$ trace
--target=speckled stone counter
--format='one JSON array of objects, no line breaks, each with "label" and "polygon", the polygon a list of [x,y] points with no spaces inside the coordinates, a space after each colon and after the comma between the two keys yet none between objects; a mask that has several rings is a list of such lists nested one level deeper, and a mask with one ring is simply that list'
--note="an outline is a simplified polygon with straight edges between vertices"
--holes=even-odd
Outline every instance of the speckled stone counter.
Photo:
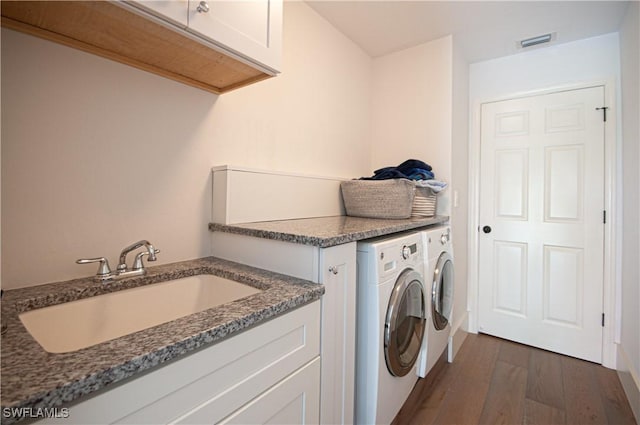
[{"label": "speckled stone counter", "polygon": [[[8,325],[8,332],[1,337],[1,389],[0,398],[2,407],[48,408],[64,405],[74,400],[209,344],[217,342],[238,332],[320,298],[324,292],[324,286],[295,278],[215,258],[200,259],[148,268],[147,276],[101,285],[87,278],[6,291],[2,300],[2,323]],[[199,274],[212,274],[247,284],[264,290],[257,294],[119,338],[70,353],[54,354],[46,352],[30,335],[20,321],[18,314],[24,311],[120,290]],[[2,417],[2,423],[15,423],[15,418]]]},{"label": "speckled stone counter", "polygon": [[325,248],[350,242],[357,241],[438,224],[448,221],[449,216],[437,216],[429,218],[413,218],[400,220],[394,219],[373,219],[344,216],[332,216],[328,217],[272,221],[226,225],[214,223],[209,224],[209,231],[218,231],[262,238],[315,246]]}]

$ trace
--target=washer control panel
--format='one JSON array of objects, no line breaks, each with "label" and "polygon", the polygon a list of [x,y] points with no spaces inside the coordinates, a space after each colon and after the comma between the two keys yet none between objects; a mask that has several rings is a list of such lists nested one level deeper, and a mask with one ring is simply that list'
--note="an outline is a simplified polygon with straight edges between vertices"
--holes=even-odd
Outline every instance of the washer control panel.
[{"label": "washer control panel", "polygon": [[360,250],[369,249],[375,252],[374,257],[377,263],[376,267],[379,276],[389,276],[396,272],[405,268],[410,267],[414,269],[420,269],[424,263],[424,254],[425,252],[421,232],[416,232],[393,237],[381,238],[372,242],[368,249],[366,243],[360,245]]},{"label": "washer control panel", "polygon": [[414,244],[408,245],[404,245],[401,252],[402,258],[406,260],[413,254],[417,253],[417,245],[415,242]]}]

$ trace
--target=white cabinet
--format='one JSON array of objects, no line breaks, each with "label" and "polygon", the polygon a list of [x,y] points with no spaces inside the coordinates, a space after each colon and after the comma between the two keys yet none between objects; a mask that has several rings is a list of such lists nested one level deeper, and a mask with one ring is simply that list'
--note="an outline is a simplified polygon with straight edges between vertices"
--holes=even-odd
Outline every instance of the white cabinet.
[{"label": "white cabinet", "polygon": [[321,335],[322,344],[321,355],[323,370],[321,381],[321,423],[326,424],[353,424],[354,414],[355,372],[356,312],[356,242],[319,250],[321,276],[319,281],[325,285],[326,291],[323,297]]},{"label": "white cabinet", "polygon": [[149,13],[167,21],[177,26],[184,28],[188,25],[188,0],[141,0],[143,1],[131,2],[130,3]]},{"label": "white cabinet", "polygon": [[272,77],[278,73],[280,66],[282,35],[282,0],[223,0],[195,2],[187,0],[120,0],[116,1],[13,1],[1,3],[2,26],[36,36],[150,72],[212,93],[221,94]]},{"label": "white cabinet", "polygon": [[356,242],[324,248],[221,232],[212,232],[213,256],[325,284],[325,293],[322,299],[321,346],[321,379],[320,420],[322,424],[346,424],[353,423],[354,407],[356,299]]},{"label": "white cabinet", "polygon": [[194,37],[213,46],[218,49],[250,64],[257,65],[271,74],[279,72],[281,60],[282,30],[282,0],[171,0],[143,1],[129,1],[125,2],[162,20],[184,29]]},{"label": "white cabinet", "polygon": [[138,377],[134,377],[69,406],[69,419],[49,419],[38,423],[84,424],[95,423],[144,424],[187,423],[237,423],[248,421],[255,423],[285,422],[290,419],[297,423],[318,423],[320,380],[319,356],[320,348],[320,301],[315,301],[221,342],[154,369]]},{"label": "white cabinet", "polygon": [[256,424],[260,423],[279,424],[317,424],[319,416],[319,403],[309,403],[309,400],[319,400],[319,391],[318,378],[320,371],[320,359],[317,358],[311,362],[230,416],[222,421],[221,424]]},{"label": "white cabinet", "polygon": [[246,0],[240,1],[218,0],[189,0],[188,25],[188,30],[213,42],[241,56],[258,62],[276,72],[280,69],[281,56],[282,22],[282,0]]}]

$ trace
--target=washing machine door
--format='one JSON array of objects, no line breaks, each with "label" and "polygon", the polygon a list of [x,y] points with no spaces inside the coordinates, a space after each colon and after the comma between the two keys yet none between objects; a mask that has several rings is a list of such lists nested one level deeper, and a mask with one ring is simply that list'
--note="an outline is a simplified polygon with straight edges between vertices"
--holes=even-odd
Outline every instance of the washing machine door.
[{"label": "washing machine door", "polygon": [[438,259],[434,273],[432,288],[432,300],[431,304],[433,323],[436,330],[441,330],[445,328],[449,322],[451,316],[453,301],[454,280],[453,269],[453,259],[449,253],[443,252]]},{"label": "washing machine door", "polygon": [[411,269],[407,269],[399,277],[392,292],[387,310],[384,333],[384,348],[385,358],[388,369],[392,375],[401,377],[405,375],[412,369],[419,355],[425,331],[425,324],[426,320],[425,311],[424,283],[421,274]]}]

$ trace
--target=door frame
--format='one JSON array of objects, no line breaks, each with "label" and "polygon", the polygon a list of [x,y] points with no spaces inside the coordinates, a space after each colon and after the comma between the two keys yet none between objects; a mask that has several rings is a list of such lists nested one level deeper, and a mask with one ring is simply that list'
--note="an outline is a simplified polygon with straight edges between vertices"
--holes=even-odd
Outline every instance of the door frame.
[{"label": "door frame", "polygon": [[605,103],[608,107],[605,131],[604,197],[607,214],[607,221],[604,225],[603,313],[605,314],[605,324],[603,328],[602,351],[602,365],[609,368],[616,369],[616,345],[619,341],[619,301],[615,295],[620,293],[619,284],[619,262],[616,256],[616,249],[620,232],[618,212],[617,182],[619,143],[617,135],[620,106],[617,102],[616,91],[617,87],[615,77],[610,79],[555,86],[543,89],[514,93],[496,98],[471,100],[470,106],[469,169],[468,261],[467,265],[468,275],[468,294],[467,303],[469,332],[478,333],[479,291],[479,219],[481,112],[482,104],[602,86],[604,89]]}]

